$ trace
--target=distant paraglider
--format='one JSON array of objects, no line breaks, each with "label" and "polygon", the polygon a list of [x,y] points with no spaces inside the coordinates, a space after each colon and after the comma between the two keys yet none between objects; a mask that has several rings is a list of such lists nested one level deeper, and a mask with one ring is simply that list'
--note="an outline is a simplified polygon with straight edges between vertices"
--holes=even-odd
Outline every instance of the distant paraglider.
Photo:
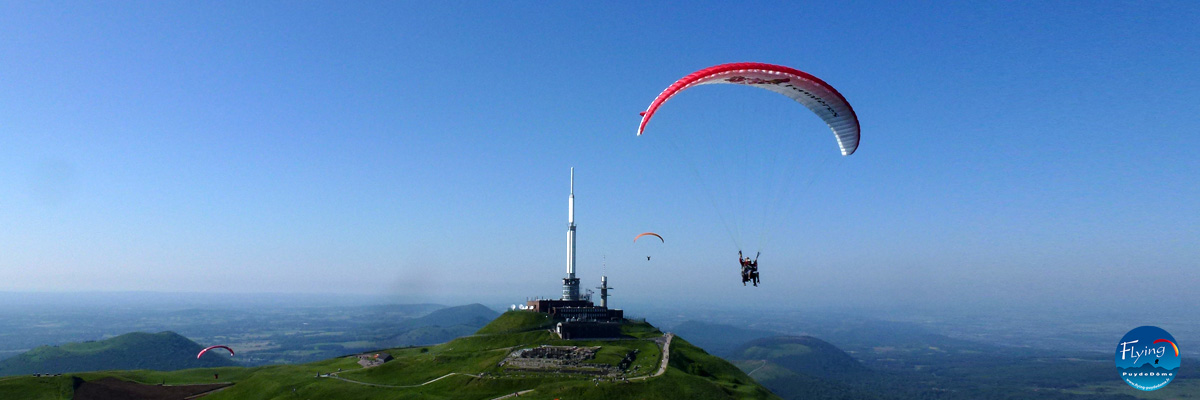
[{"label": "distant paraglider", "polygon": [[665,240],[659,235],[655,233],[651,232],[648,232],[637,235],[634,239],[635,244],[636,243],[638,239],[644,236],[653,236],[659,238],[661,242],[665,243]]},{"label": "distant paraglider", "polygon": [[[665,240],[659,235],[655,233],[651,232],[646,232],[638,235],[634,237],[634,243],[636,243],[638,239],[644,236],[652,236],[656,237],[660,239],[660,242],[665,243]],[[651,256],[647,256],[647,261],[651,260]]]},{"label": "distant paraglider", "polygon": [[201,356],[211,349],[220,348],[227,350],[230,354],[232,357],[234,354],[234,350],[229,347],[222,345],[214,345],[216,346],[211,346],[207,347],[200,351],[197,355],[197,359],[201,358]]}]

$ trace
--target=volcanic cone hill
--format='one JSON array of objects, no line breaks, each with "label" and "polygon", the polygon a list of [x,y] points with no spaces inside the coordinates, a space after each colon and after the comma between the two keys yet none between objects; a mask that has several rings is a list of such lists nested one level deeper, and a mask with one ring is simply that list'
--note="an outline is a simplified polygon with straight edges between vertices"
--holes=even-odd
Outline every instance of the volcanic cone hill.
[{"label": "volcanic cone hill", "polygon": [[777,336],[753,340],[732,351],[731,357],[747,374],[778,395],[786,399],[872,399],[881,397],[850,384],[862,380],[875,381],[874,373],[849,355],[831,344],[810,336]]},{"label": "volcanic cone hill", "polygon": [[353,355],[300,365],[276,365],[250,368],[234,367],[196,369],[168,372],[148,371],[107,371],[46,378],[24,376],[0,380],[0,394],[19,392],[35,398],[71,398],[66,385],[54,379],[81,379],[88,382],[109,378],[144,384],[189,385],[229,382],[233,385],[202,397],[207,400],[259,398],[386,399],[492,399],[521,392],[523,398],[611,399],[616,398],[658,399],[780,399],[733,365],[647,323],[626,322],[621,325],[621,338],[605,340],[561,340],[548,329],[555,322],[545,315],[529,311],[510,311],[501,315],[474,334],[431,346],[382,349],[360,356]]},{"label": "volcanic cone hill", "polygon": [[845,352],[829,343],[810,336],[777,336],[750,341],[733,352],[733,358],[745,360],[764,360],[781,366],[793,372],[811,376],[839,380],[855,379],[872,372]]},{"label": "volcanic cone hill", "polygon": [[103,340],[66,344],[58,346],[41,346],[16,356],[0,361],[0,376],[28,374],[51,374],[88,371],[134,369],[169,371],[191,368],[205,368],[238,365],[227,357],[216,353],[197,360],[196,354],[205,347],[170,331],[152,334],[140,332],[130,333]]}]

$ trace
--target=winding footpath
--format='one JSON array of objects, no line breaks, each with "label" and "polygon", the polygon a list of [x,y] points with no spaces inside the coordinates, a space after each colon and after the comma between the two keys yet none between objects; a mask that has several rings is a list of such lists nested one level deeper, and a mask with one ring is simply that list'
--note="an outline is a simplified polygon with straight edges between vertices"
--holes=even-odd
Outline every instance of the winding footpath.
[{"label": "winding footpath", "polygon": [[665,373],[669,365],[670,347],[671,341],[674,337],[673,333],[667,333],[664,335],[665,341],[662,350],[663,355],[659,369],[654,374],[646,376],[628,379],[629,381],[642,380],[660,376]]},{"label": "winding footpath", "polygon": [[534,391],[534,389],[529,389],[527,390],[526,390],[498,397],[491,400],[498,400],[511,398],[526,394]]},{"label": "winding footpath", "polygon": [[757,367],[746,374],[747,376],[751,376],[752,378],[752,374],[756,372],[767,364],[768,360],[763,359],[765,360],[761,360],[761,364]]},{"label": "winding footpath", "polygon": [[352,383],[368,386],[390,388],[411,388],[423,386],[454,375],[461,375],[479,378],[480,375],[467,374],[463,373],[452,372],[437,378],[430,380],[426,382],[414,385],[388,385],[357,381],[341,377],[334,373],[322,375],[320,377],[330,378]]}]

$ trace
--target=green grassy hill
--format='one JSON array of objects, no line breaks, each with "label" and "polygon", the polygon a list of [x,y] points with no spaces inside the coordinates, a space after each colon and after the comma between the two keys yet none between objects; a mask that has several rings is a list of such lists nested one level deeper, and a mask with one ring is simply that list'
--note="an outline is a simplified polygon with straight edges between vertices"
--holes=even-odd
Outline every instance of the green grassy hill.
[{"label": "green grassy hill", "polygon": [[743,360],[765,360],[800,374],[836,380],[849,380],[862,378],[873,373],[848,354],[829,343],[810,336],[778,336],[750,341],[733,352],[733,358]]},{"label": "green grassy hill", "polygon": [[166,371],[193,368],[231,366],[236,364],[227,357],[216,354],[199,359],[194,356],[204,347],[173,332],[147,333],[135,332],[99,341],[66,344],[59,346],[40,346],[20,355],[0,361],[0,376],[42,373],[59,373],[121,369],[150,369]]},{"label": "green grassy hill", "polygon": [[778,336],[752,340],[731,352],[731,358],[738,359],[735,363],[760,383],[785,399],[828,399],[847,400],[893,398],[857,388],[858,383],[880,381],[880,375],[864,366],[848,354],[829,343],[810,336]]},{"label": "green grassy hill", "polygon": [[477,334],[491,334],[510,333],[540,329],[547,329],[552,328],[555,322],[548,314],[532,312],[506,312],[501,318],[497,318],[479,330]]},{"label": "green grassy hill", "polygon": [[[607,399],[618,398],[659,399],[779,399],[732,364],[709,354],[678,337],[666,335],[646,323],[628,323],[621,328],[625,338],[620,340],[563,341],[545,329],[551,321],[541,314],[524,311],[504,313],[473,335],[433,346],[387,349],[396,358],[378,367],[362,368],[355,357],[344,357],[300,365],[281,365],[250,368],[228,367],[195,369],[167,372],[139,370],[84,373],[52,378],[14,377],[0,380],[0,398],[68,399],[72,385],[67,379],[78,378],[89,381],[110,377],[154,385],[162,383],[169,385],[232,382],[233,386],[205,396],[204,400],[321,398],[329,399],[491,399],[518,392],[522,399]],[[499,364],[517,349],[534,348],[543,345],[560,346],[599,347],[588,363],[611,366],[633,357],[625,370],[600,377],[551,369],[533,371]],[[660,375],[664,346],[669,347],[669,365]],[[21,393],[16,397],[5,396],[12,393]]]},{"label": "green grassy hill", "polygon": [[763,330],[749,329],[731,325],[702,322],[688,320],[674,327],[672,331],[678,335],[690,338],[689,340],[712,354],[724,357],[728,356],[743,344],[752,340],[780,335],[777,333]]}]

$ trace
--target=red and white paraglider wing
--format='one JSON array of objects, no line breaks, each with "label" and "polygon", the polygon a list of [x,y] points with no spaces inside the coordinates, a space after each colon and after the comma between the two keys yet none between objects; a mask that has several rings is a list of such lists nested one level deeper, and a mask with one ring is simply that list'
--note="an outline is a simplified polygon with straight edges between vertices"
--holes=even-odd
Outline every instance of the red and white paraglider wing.
[{"label": "red and white paraglider wing", "polygon": [[231,356],[235,355],[233,350],[230,348],[226,346],[222,345],[214,345],[216,346],[212,346],[202,349],[197,355],[197,359],[198,359],[209,350],[217,348],[221,348],[226,350],[229,351],[229,352]]},{"label": "red and white paraglider wing", "polygon": [[653,236],[659,238],[661,242],[665,243],[665,240],[659,235],[655,233],[651,232],[646,232],[635,236],[634,240],[635,244],[639,237],[640,238],[644,236]]},{"label": "red and white paraglider wing", "polygon": [[638,131],[639,136],[643,133],[647,123],[661,105],[676,94],[694,86],[709,84],[735,84],[751,86],[773,91],[784,95],[802,104],[819,116],[833,131],[843,155],[853,154],[859,145],[859,125],[857,117],[851,106],[839,92],[827,83],[809,74],[789,67],[760,63],[730,63],[707,68],[693,73],[677,81],[661,93],[642,114],[642,119]]}]

